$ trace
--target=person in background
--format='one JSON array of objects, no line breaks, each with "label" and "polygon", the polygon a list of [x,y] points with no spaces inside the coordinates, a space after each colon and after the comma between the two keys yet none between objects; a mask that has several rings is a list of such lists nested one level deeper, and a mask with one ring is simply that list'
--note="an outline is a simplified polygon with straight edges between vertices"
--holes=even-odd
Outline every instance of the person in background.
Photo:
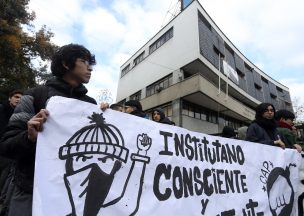
[{"label": "person in background", "polygon": [[110,107],[110,109],[115,110],[121,112],[123,112],[123,106],[119,104],[111,104]]},{"label": "person in background", "polygon": [[9,95],[9,99],[1,104],[0,105],[0,138],[4,132],[7,125],[11,116],[13,113],[15,108],[20,101],[21,98],[23,94],[23,91],[21,90],[13,90]]},{"label": "person in background", "polygon": [[162,109],[158,108],[154,109],[153,108],[152,115],[152,120],[156,122],[162,123],[164,124],[175,125],[175,123],[165,116],[165,115]]},{"label": "person in background", "polygon": [[283,110],[278,110],[275,114],[275,118],[277,122],[278,126],[277,131],[278,129],[278,133],[286,145],[287,148],[294,148],[299,152],[303,151],[302,150],[302,148],[296,141],[296,136],[293,131],[293,127],[294,123],[293,122],[295,118],[295,116],[292,112],[288,110],[282,109]]},{"label": "person in background", "polygon": [[[5,131],[5,130],[10,118],[11,117],[13,113],[15,108],[20,101],[21,98],[23,94],[23,90],[13,90],[15,91],[10,92],[8,100],[0,104],[0,138]],[[7,188],[3,189],[3,187],[7,184],[5,184],[8,180],[9,173],[12,167],[13,162],[12,160],[5,157],[0,157],[0,193],[4,192],[5,189],[6,192]],[[0,197],[0,206],[4,201],[2,197]]]},{"label": "person in background", "polygon": [[145,112],[143,112],[141,103],[139,101],[135,100],[130,100],[126,102],[125,101],[124,108],[124,112],[133,115],[144,118],[147,118],[147,116]]},{"label": "person in background", "polygon": [[44,123],[48,118],[49,112],[45,109],[47,99],[53,96],[59,96],[77,99],[76,100],[97,104],[94,99],[86,95],[88,91],[83,84],[88,83],[91,77],[91,73],[95,64],[95,58],[88,49],[80,45],[74,44],[71,44],[60,47],[55,53],[52,59],[51,66],[51,70],[54,77],[47,81],[45,85],[28,90],[22,98],[19,105],[16,108],[9,122],[8,127],[1,140],[0,150],[0,154],[16,161],[13,185],[14,190],[10,198],[8,209],[5,215],[12,216],[22,215],[23,216],[32,216],[32,203],[33,185],[35,162],[35,155],[38,132],[42,131]]},{"label": "person in background", "polygon": [[233,128],[229,126],[224,126],[222,131],[222,135],[220,136],[227,138],[235,139],[236,137],[236,133],[234,129],[235,128]]},{"label": "person in background", "polygon": [[268,103],[260,103],[256,108],[255,120],[250,124],[247,130],[246,136],[246,140],[252,142],[260,143],[268,145],[280,147],[284,149],[285,147],[285,143],[281,140],[277,131],[277,125],[274,118],[275,110],[274,106],[272,104]]},{"label": "person in background", "polygon": [[243,127],[239,127],[237,131],[237,135],[239,140],[245,140],[246,139],[246,135],[248,127],[249,126],[241,126]]}]

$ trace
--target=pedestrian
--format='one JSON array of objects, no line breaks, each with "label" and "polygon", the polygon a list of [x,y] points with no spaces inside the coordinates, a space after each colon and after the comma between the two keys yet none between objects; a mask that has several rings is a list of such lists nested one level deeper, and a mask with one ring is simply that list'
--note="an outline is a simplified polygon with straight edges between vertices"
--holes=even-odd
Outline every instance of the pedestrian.
[{"label": "pedestrian", "polygon": [[47,81],[45,85],[28,90],[22,98],[20,103],[13,114],[1,141],[0,154],[16,160],[16,168],[13,185],[15,185],[8,209],[8,216],[18,216],[16,215],[28,216],[32,216],[32,205],[33,183],[35,160],[35,154],[38,131],[42,131],[44,123],[50,114],[45,108],[47,99],[53,96],[60,96],[77,99],[78,100],[96,104],[95,100],[87,95],[87,90],[83,84],[88,83],[91,77],[91,73],[95,64],[95,58],[88,49],[80,45],[74,44],[70,44],[61,47],[55,53],[52,59],[51,66],[51,70],[54,77]]},{"label": "pedestrian", "polygon": [[294,127],[293,129],[294,124],[293,122],[295,118],[295,116],[291,111],[283,109],[279,110],[275,113],[275,118],[277,122],[278,128],[277,127],[278,133],[286,145],[287,148],[294,148],[299,152],[301,152],[302,151],[302,147],[296,142],[296,136],[294,133]]},{"label": "pedestrian", "polygon": [[145,112],[143,112],[141,103],[137,100],[130,100],[126,102],[125,101],[124,108],[124,112],[133,115],[144,118],[147,118],[147,116]]},{"label": "pedestrian", "polygon": [[275,110],[274,106],[272,104],[268,103],[260,103],[256,108],[255,120],[250,124],[247,130],[246,136],[246,140],[248,141],[265,144],[267,145],[276,146],[283,148],[285,148],[285,143],[281,140],[277,131],[277,126],[274,118]]},{"label": "pedestrian", "polygon": [[234,129],[235,128],[233,128],[229,126],[224,126],[222,131],[222,135],[220,136],[227,138],[235,139],[236,137],[236,133]]},{"label": "pedestrian", "polygon": [[164,111],[160,108],[155,108],[157,109],[153,109],[152,114],[152,120],[156,122],[162,123],[165,124],[174,125],[176,124],[167,117],[165,115]]}]

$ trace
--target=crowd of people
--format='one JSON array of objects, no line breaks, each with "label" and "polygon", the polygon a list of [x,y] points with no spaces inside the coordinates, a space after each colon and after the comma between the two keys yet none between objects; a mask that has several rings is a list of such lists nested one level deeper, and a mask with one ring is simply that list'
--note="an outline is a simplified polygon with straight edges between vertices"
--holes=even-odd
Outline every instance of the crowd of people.
[{"label": "crowd of people", "polygon": [[[87,90],[83,84],[88,83],[90,79],[94,64],[96,64],[94,55],[87,49],[80,45],[74,44],[70,44],[60,47],[52,58],[51,67],[53,78],[47,81],[45,85],[30,89],[24,93],[18,90],[10,93],[8,102],[0,106],[1,112],[1,131],[0,152],[1,160],[6,161],[8,163],[1,162],[0,201],[0,215],[5,215],[14,216],[18,215],[29,216],[32,214],[32,204],[33,184],[35,161],[35,152],[38,132],[42,131],[44,122],[48,119],[49,113],[47,109],[45,109],[48,99],[53,96],[61,96],[75,99],[95,104],[97,104],[95,100],[87,95]],[[255,119],[250,125],[239,128],[237,134],[234,129],[227,126],[224,127],[222,137],[243,139],[248,141],[286,148],[294,148],[299,152],[302,150],[296,139],[293,126],[294,114],[286,110],[280,110],[275,113],[275,107],[271,104],[267,103],[263,103],[257,106]],[[118,111],[144,118],[150,118],[143,110],[141,103],[136,100],[129,100],[122,105],[118,104],[112,104],[109,108]],[[151,120],[162,124],[175,125],[165,114],[163,110],[159,108],[154,108],[152,112]],[[109,104],[101,104],[100,107],[103,110],[107,109]]]},{"label": "crowd of people", "polygon": [[228,126],[224,126],[222,133],[222,137],[245,140],[252,142],[259,143],[284,148],[291,148],[295,149],[299,152],[303,151],[301,145],[296,142],[298,142],[296,129],[294,123],[295,115],[291,111],[283,109],[276,111],[274,106],[269,103],[261,103],[256,107],[256,111],[255,118],[249,126],[244,126],[237,129],[237,131],[233,128]]}]

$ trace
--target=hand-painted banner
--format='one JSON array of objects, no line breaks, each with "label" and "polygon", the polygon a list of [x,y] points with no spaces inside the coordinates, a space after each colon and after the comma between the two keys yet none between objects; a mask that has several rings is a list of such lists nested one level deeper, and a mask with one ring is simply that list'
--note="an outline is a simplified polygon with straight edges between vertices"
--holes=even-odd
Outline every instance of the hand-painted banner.
[{"label": "hand-painted banner", "polygon": [[72,215],[112,215],[204,215],[208,216],[257,215],[296,215],[297,203],[297,187],[299,180],[299,170],[301,155],[294,150],[286,149],[208,135],[187,130],[179,127],[156,123],[152,121],[127,114],[109,110],[102,113],[98,106],[71,99],[59,97],[52,97],[47,105],[50,115],[45,124],[43,132],[39,134],[36,152],[36,163],[34,193],[33,215],[37,216]]}]

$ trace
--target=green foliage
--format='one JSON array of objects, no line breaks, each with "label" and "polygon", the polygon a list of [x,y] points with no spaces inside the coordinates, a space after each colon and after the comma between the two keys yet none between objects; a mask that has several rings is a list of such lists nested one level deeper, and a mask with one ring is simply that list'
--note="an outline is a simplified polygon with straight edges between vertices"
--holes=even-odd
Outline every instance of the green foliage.
[{"label": "green foliage", "polygon": [[6,100],[10,91],[14,89],[27,89],[43,82],[51,75],[47,70],[47,66],[46,64],[53,54],[57,46],[52,43],[51,38],[55,35],[44,26],[36,32],[33,25],[31,23],[35,18],[35,12],[29,12],[28,6],[29,0],[1,0],[0,3],[0,100]]}]

